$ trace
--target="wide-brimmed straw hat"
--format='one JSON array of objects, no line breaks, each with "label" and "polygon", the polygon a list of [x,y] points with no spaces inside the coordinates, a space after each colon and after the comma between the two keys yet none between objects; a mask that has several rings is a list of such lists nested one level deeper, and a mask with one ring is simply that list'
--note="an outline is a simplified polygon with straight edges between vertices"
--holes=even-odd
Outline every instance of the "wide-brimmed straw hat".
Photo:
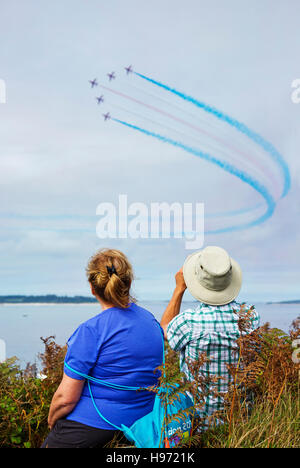
[{"label": "wide-brimmed straw hat", "polygon": [[232,301],[238,296],[242,283],[242,272],[240,266],[235,260],[231,258],[225,250],[219,247],[213,246],[209,246],[204,249],[196,252],[187,257],[183,266],[183,273],[185,282],[189,291],[198,301],[211,305],[225,305]]}]

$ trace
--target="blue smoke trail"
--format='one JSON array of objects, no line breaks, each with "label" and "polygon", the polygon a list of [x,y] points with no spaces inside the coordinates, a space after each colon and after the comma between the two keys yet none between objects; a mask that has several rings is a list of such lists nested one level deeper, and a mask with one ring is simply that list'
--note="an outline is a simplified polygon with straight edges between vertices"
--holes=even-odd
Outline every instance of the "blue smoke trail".
[{"label": "blue smoke trail", "polygon": [[255,226],[263,222],[267,219],[272,216],[276,205],[275,201],[267,188],[258,181],[243,171],[241,171],[225,161],[220,160],[209,154],[186,145],[180,142],[131,124],[113,117],[112,120],[125,126],[157,139],[162,142],[170,144],[218,166],[227,172],[237,177],[241,180],[249,185],[263,197],[267,204],[267,210],[262,216],[250,222],[234,226],[212,231],[206,231],[206,233],[213,234],[228,232],[230,232]]},{"label": "blue smoke trail", "polygon": [[265,150],[279,166],[283,175],[284,183],[282,197],[284,197],[289,191],[291,183],[289,169],[287,164],[281,155],[271,143],[267,141],[261,136],[247,127],[246,125],[213,107],[206,104],[186,94],[157,81],[137,72],[132,72],[137,76],[155,85],[164,89],[193,104],[207,112],[213,115],[217,118],[227,123],[245,135]]},{"label": "blue smoke trail", "polygon": [[250,208],[228,211],[224,213],[225,212],[221,212],[207,213],[204,215],[208,218],[221,218],[226,216],[227,217],[231,217],[241,215],[252,212],[257,210],[263,206],[263,204],[258,204],[254,206],[253,206]]}]

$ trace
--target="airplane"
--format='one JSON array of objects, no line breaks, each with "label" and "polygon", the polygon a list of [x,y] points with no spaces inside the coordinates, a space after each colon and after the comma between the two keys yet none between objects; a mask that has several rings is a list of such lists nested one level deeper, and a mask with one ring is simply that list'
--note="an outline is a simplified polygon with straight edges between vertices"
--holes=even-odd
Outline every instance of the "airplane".
[{"label": "airplane", "polygon": [[115,73],[116,72],[110,72],[112,73],[108,73],[107,76],[109,77],[109,81],[111,81],[111,80],[116,78]]},{"label": "airplane", "polygon": [[98,83],[96,78],[93,80],[89,80],[90,85],[91,83],[91,88],[95,87],[93,86],[98,86]]},{"label": "airplane", "polygon": [[127,67],[125,67],[125,68],[127,75],[131,73],[132,73],[133,69],[132,70],[132,65],[131,65]]},{"label": "airplane", "polygon": [[99,105],[100,104],[105,101],[104,100],[103,95],[102,94],[100,97],[96,97],[96,99]]},{"label": "airplane", "polygon": [[102,115],[104,116],[104,121],[105,121],[111,118],[110,114],[108,111],[107,113]]}]

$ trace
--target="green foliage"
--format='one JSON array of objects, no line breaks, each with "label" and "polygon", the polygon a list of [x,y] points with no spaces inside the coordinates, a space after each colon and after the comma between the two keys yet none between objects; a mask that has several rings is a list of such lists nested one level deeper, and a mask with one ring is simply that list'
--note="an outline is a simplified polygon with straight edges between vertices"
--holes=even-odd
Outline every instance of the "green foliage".
[{"label": "green foliage", "polygon": [[[199,370],[205,361],[207,356],[200,356],[197,362],[192,363],[190,369],[194,378],[193,382],[186,382],[180,370],[177,354],[166,345],[166,364],[165,371],[161,378],[161,384],[173,388],[174,384],[180,385],[168,395],[171,400],[178,398],[178,393],[188,389],[194,397],[195,405],[193,412],[193,427],[192,434],[188,441],[180,440],[179,447],[192,446],[207,448],[250,447],[300,447],[300,413],[299,366],[292,361],[292,341],[300,337],[299,321],[295,321],[288,335],[277,329],[270,329],[267,324],[251,334],[243,336],[239,341],[241,357],[241,366],[231,370],[234,382],[224,401],[225,408],[222,414],[215,415],[223,420],[223,425],[215,426],[212,418],[210,429],[201,431],[201,422],[196,417],[196,409],[202,408],[205,400],[207,389],[212,387],[201,376]],[[48,432],[47,418],[51,400],[62,378],[63,364],[66,348],[56,344],[53,337],[43,339],[45,351],[40,357],[42,368],[40,379],[35,365],[28,365],[24,371],[19,367],[17,358],[11,358],[0,364],[0,448],[39,448]],[[252,406],[244,397],[250,391],[252,395]],[[121,447],[120,442],[116,440],[110,443],[110,447]],[[243,318],[242,327],[246,330],[246,322]],[[179,416],[187,414],[186,409]]]},{"label": "green foliage", "polygon": [[[188,363],[190,373],[194,378],[188,383],[180,372],[178,360],[178,355],[167,347],[166,362],[166,371],[162,376],[160,384],[165,387],[173,383],[181,384],[171,395],[170,402],[174,401],[179,392],[187,389],[193,396],[195,404],[193,411],[188,412],[193,421],[191,435],[188,441],[180,440],[178,447],[194,446],[203,448],[256,447],[300,447],[300,393],[299,388],[300,366],[292,361],[292,342],[300,336],[299,320],[294,321],[288,335],[280,329],[272,329],[266,324],[253,332],[248,332],[251,324],[251,310],[244,310],[239,310],[241,336],[237,341],[240,351],[240,362],[235,368],[228,365],[228,369],[232,376],[232,383],[227,394],[223,395],[217,393],[218,377],[211,378],[203,376],[201,369],[207,361],[207,356],[203,354],[199,356],[197,361]],[[204,421],[196,417],[197,411],[202,409],[208,392],[212,392],[224,402],[224,410],[215,413],[209,420],[209,429],[203,430]],[[216,420],[223,421],[220,425],[216,425]],[[185,416],[183,411],[179,416]],[[175,420],[174,416],[169,420]]]},{"label": "green foliage", "polygon": [[44,340],[45,348],[45,353],[40,356],[44,367],[42,373],[48,378],[42,379],[37,377],[37,370],[35,366],[28,365],[26,369],[22,370],[17,362],[17,358],[11,358],[0,364],[0,448],[24,448],[39,447],[48,431],[47,424],[47,418],[51,400],[62,376],[62,366],[65,350],[53,342],[53,336]]}]

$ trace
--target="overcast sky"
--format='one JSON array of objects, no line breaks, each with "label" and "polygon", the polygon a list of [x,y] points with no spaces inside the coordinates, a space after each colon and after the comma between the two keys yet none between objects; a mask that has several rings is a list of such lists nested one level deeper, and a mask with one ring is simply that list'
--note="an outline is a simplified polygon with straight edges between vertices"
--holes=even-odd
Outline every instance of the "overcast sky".
[{"label": "overcast sky", "polygon": [[[218,140],[215,157],[236,157],[229,148],[236,147],[240,166],[264,182],[277,202],[273,216],[258,226],[245,230],[205,236],[205,245],[221,245],[240,263],[244,273],[244,283],[240,298],[256,301],[299,298],[300,205],[300,106],[291,102],[291,82],[300,76],[299,60],[300,50],[299,20],[300,6],[298,0],[237,0],[137,1],[68,0],[47,2],[10,0],[1,4],[0,33],[0,78],[6,83],[6,104],[0,104],[0,170],[1,230],[0,234],[1,280],[0,294],[89,294],[84,270],[88,259],[99,247],[110,246],[122,249],[133,263],[137,278],[134,288],[139,299],[168,299],[173,285],[173,276],[189,253],[183,239],[132,239],[100,240],[96,234],[96,208],[100,202],[117,203],[119,194],[127,194],[129,203],[174,202],[204,203],[206,213],[242,210],[261,204],[263,200],[255,191],[235,177],[182,150],[126,128],[112,121],[104,122],[101,113],[108,110],[113,115],[173,138],[184,138],[184,143],[206,149],[205,138],[191,129],[180,125],[178,119],[183,118],[212,133]],[[209,104],[244,123],[271,142],[283,156],[289,167],[292,183],[286,198],[279,199],[282,188],[281,174],[270,158],[240,135],[191,106],[133,76],[126,77],[123,67],[131,63],[136,70]],[[161,114],[158,126],[152,121],[158,118],[147,108],[141,108],[102,89],[90,90],[88,80],[97,77],[100,84],[109,85],[106,72],[117,72],[112,88],[177,116],[173,121]],[[220,226],[224,221],[207,217],[206,226]],[[104,94],[105,102],[98,107],[94,96]],[[220,142],[227,141],[227,153]],[[227,218],[224,225],[237,222]]]}]

